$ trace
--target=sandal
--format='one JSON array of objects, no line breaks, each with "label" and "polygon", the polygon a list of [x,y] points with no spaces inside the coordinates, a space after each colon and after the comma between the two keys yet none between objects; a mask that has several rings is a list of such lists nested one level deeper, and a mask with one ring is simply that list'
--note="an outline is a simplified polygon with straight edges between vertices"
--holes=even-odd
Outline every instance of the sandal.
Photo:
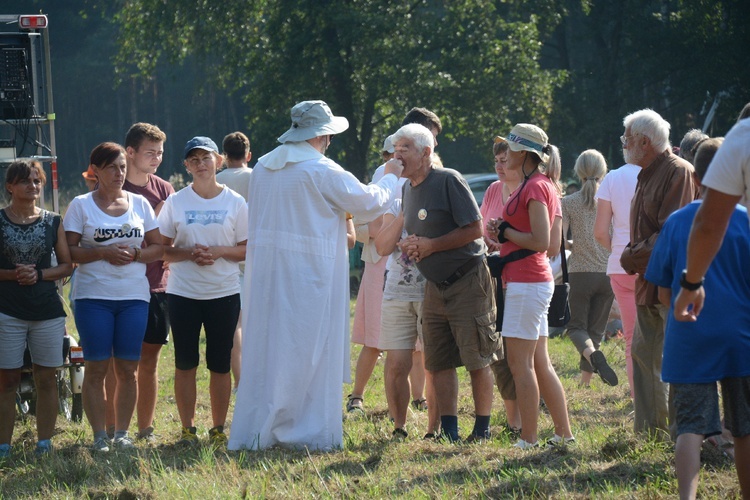
[{"label": "sandal", "polygon": [[357,411],[364,412],[363,402],[363,398],[360,396],[354,396],[350,394],[347,401],[346,410],[349,414]]},{"label": "sandal", "polygon": [[514,427],[506,423],[503,429],[505,433],[506,433],[512,438],[516,439],[520,438],[521,432],[521,428],[519,427]]},{"label": "sandal", "polygon": [[730,459],[734,460],[734,444],[731,440],[726,439],[721,435],[717,435],[707,438],[705,441],[717,448],[725,456]]},{"label": "sandal", "polygon": [[424,398],[420,398],[412,401],[411,403],[415,410],[420,411],[425,411],[428,409],[427,400]]},{"label": "sandal", "polygon": [[437,431],[428,433],[423,436],[423,440],[431,440],[437,442],[439,442],[443,440],[443,436],[440,430]]},{"label": "sandal", "polygon": [[392,440],[397,441],[401,441],[405,440],[408,436],[408,433],[402,428],[395,428],[393,432],[392,433]]}]

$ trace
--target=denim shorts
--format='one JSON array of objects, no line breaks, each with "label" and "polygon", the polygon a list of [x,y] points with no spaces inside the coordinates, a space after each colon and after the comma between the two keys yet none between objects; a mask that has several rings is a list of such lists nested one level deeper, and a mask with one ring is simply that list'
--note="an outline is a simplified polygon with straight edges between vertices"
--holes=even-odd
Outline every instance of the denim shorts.
[{"label": "denim shorts", "polygon": [[112,357],[130,361],[140,361],[141,349],[147,323],[149,303],[141,300],[121,300],[77,299],[75,309],[75,320],[84,354],[85,361],[103,361]]}]

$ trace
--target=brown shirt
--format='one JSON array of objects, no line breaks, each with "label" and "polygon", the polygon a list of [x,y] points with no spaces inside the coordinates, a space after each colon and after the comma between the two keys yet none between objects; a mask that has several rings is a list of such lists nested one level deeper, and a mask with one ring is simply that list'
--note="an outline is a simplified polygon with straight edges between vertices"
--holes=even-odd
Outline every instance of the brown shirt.
[{"label": "brown shirt", "polygon": [[[129,181],[125,180],[123,187],[124,190],[144,196],[154,210],[172,194],[176,191],[169,182],[151,174],[149,177],[149,182],[144,186],[137,186]],[[147,264],[146,275],[148,279],[151,293],[161,293],[166,291],[167,282],[169,271],[163,267],[164,262],[160,260]]]},{"label": "brown shirt", "polygon": [[624,270],[630,274],[638,273],[635,288],[636,305],[659,305],[656,286],[643,279],[654,246],[660,231],[669,215],[697,198],[699,191],[693,177],[694,169],[690,163],[666,150],[647,167],[641,170],[631,206],[630,225],[630,242],[623,252],[620,261]]}]

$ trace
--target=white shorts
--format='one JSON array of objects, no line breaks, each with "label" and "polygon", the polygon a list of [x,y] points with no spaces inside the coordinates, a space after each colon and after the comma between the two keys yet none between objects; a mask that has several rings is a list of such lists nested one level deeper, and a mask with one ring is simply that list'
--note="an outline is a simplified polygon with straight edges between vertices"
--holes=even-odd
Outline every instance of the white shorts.
[{"label": "white shorts", "polygon": [[528,340],[537,340],[541,337],[549,336],[548,327],[548,309],[554,290],[554,282],[521,283],[517,282],[512,282],[507,284],[505,295],[502,335],[506,338],[516,338]]},{"label": "white shorts", "polygon": [[43,367],[58,367],[63,365],[62,353],[65,330],[65,317],[39,321],[26,321],[0,313],[0,338],[2,338],[3,344],[0,350],[0,369],[15,370],[23,367],[24,352],[27,342],[33,363]]},{"label": "white shorts", "polygon": [[381,315],[381,328],[378,349],[383,350],[415,350],[418,341],[421,345],[422,333],[422,302],[409,302],[393,300],[383,300]]}]

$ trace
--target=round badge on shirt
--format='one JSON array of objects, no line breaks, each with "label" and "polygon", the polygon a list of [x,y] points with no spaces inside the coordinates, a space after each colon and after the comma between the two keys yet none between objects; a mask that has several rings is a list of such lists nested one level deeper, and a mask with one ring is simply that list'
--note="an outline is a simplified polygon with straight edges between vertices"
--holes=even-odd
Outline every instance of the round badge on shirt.
[{"label": "round badge on shirt", "polygon": [[130,224],[126,223],[122,225],[121,230],[123,234],[127,234],[132,228],[132,226]]},{"label": "round badge on shirt", "polygon": [[426,209],[423,208],[418,211],[418,218],[421,220],[425,220],[427,216],[427,212]]}]

